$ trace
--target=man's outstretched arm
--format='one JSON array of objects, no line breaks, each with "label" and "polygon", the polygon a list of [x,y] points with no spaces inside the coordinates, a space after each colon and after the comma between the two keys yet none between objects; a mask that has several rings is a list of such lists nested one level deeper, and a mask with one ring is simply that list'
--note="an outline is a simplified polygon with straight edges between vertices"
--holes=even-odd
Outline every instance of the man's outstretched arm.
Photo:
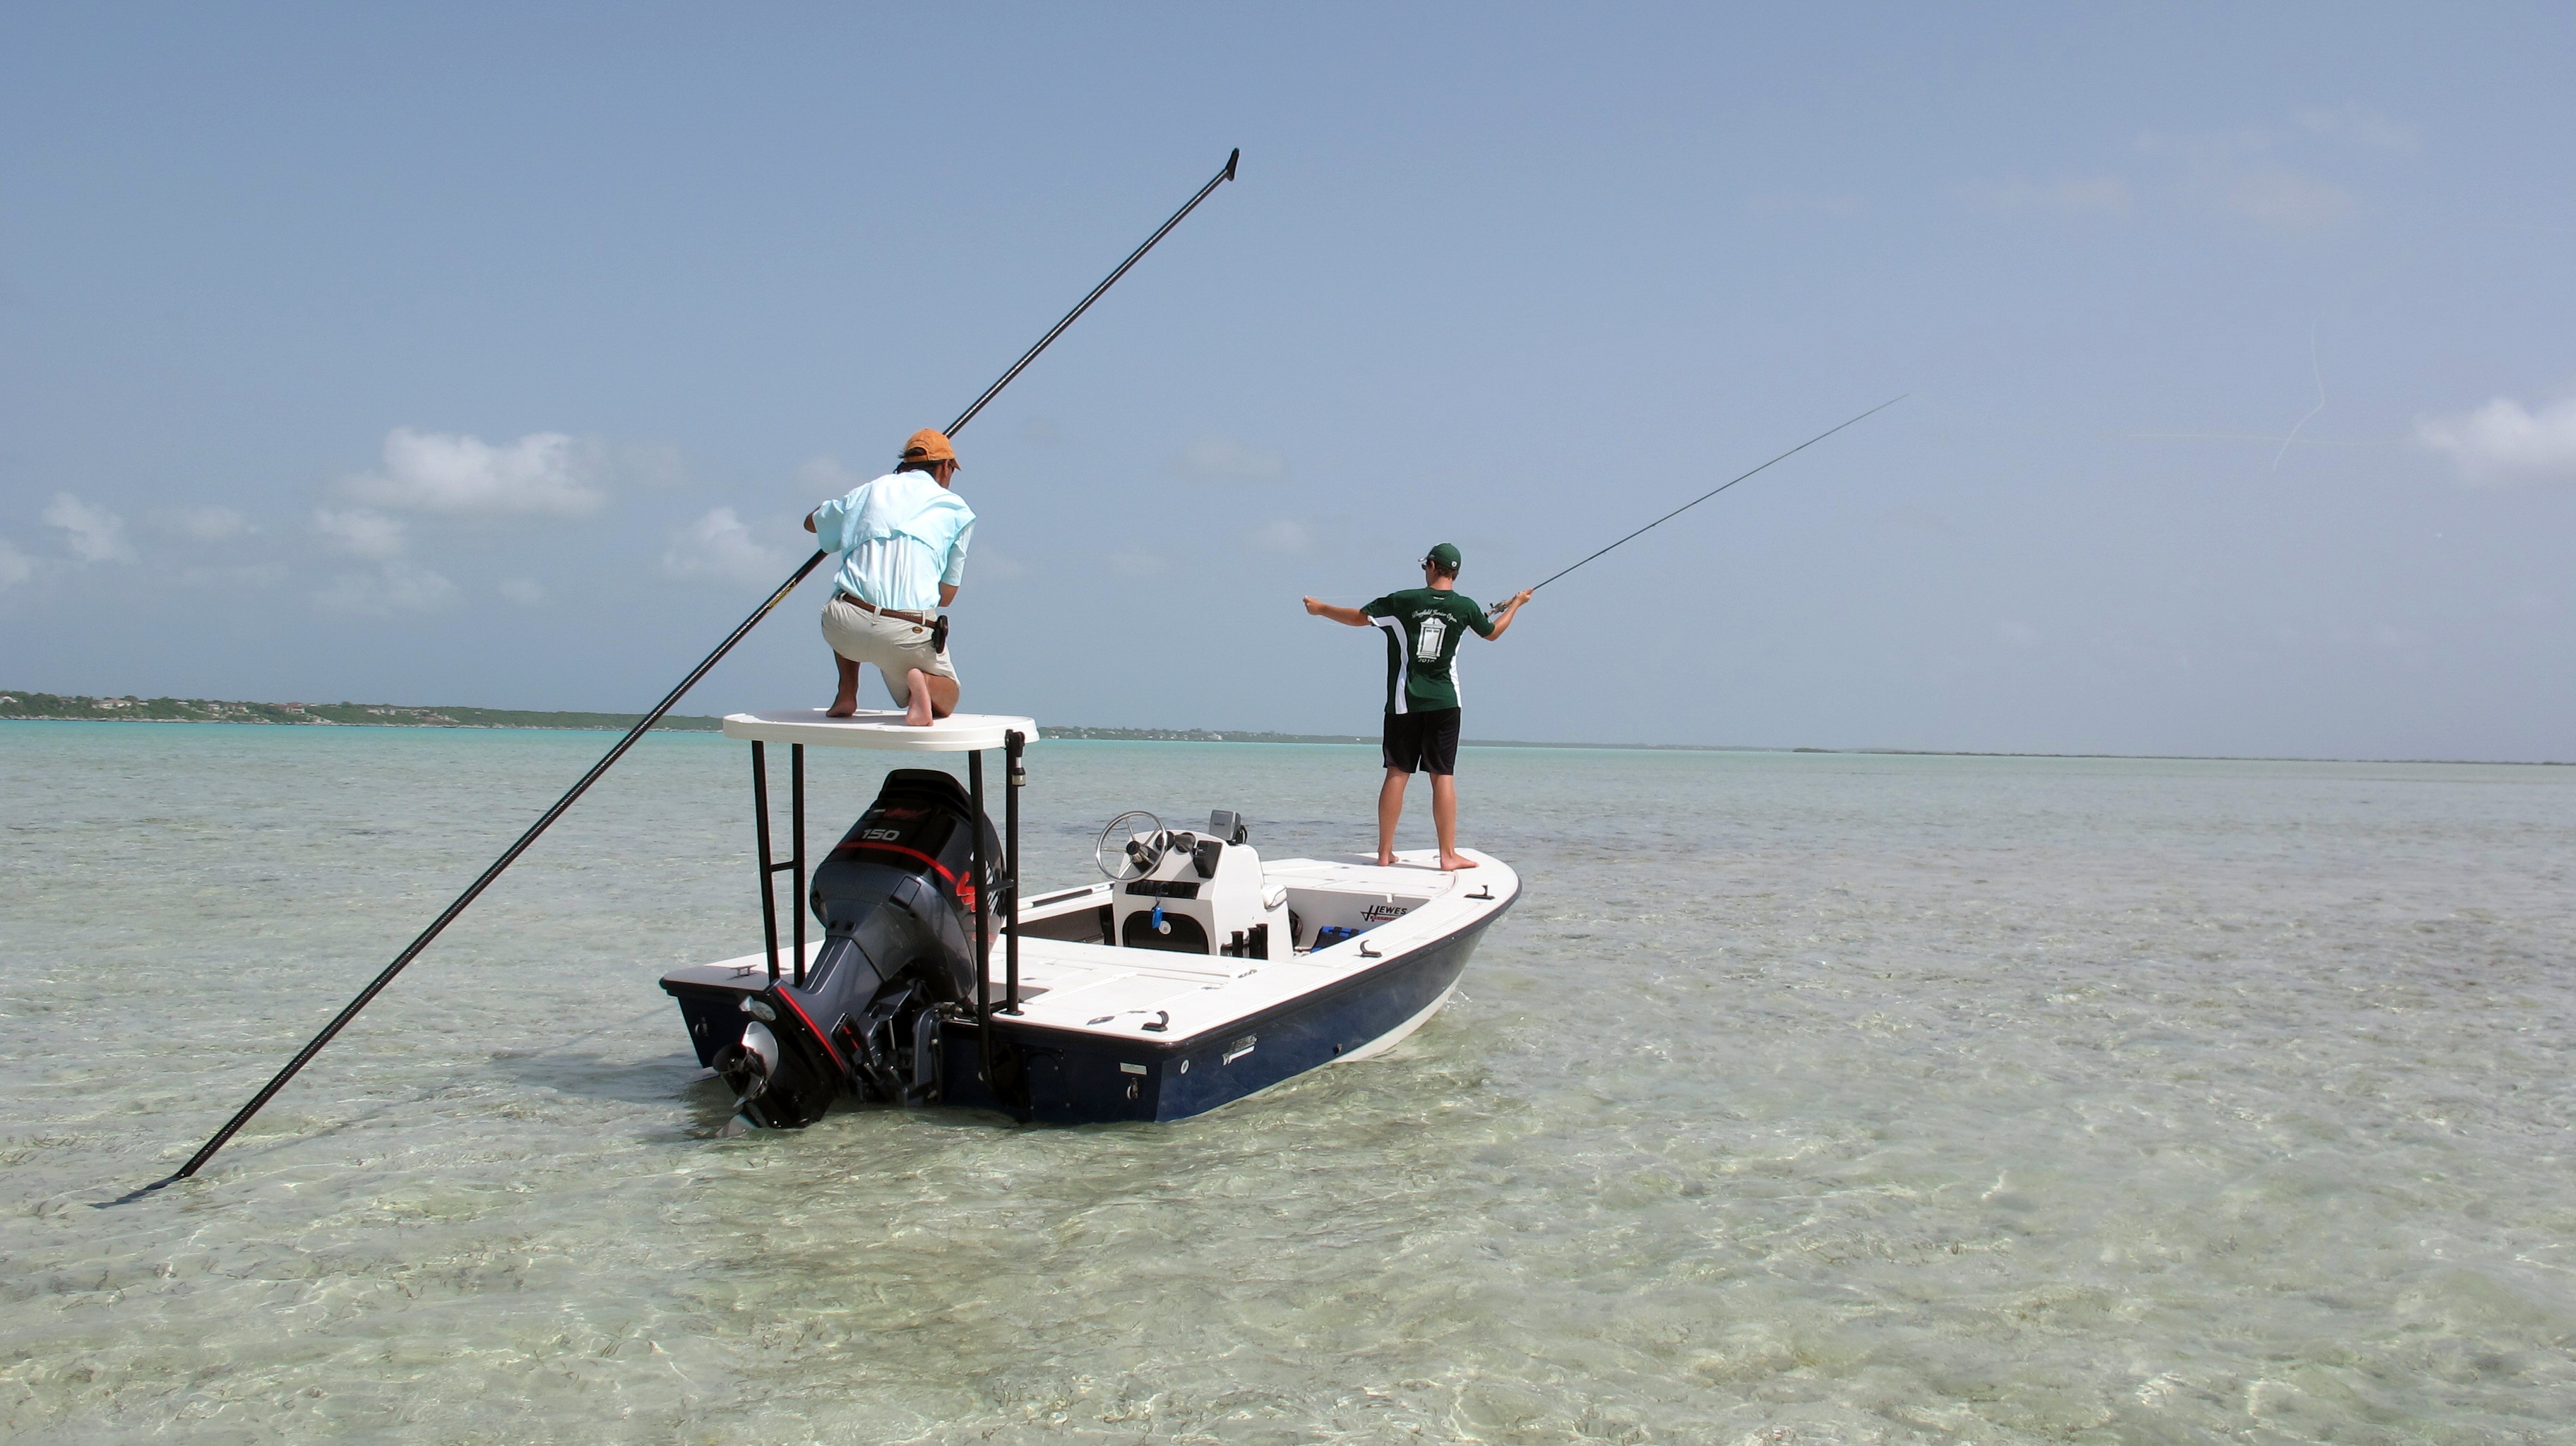
[{"label": "man's outstretched arm", "polygon": [[1355,627],[1366,627],[1374,625],[1364,610],[1328,604],[1308,595],[1303,600],[1305,610],[1311,615],[1323,617]]},{"label": "man's outstretched arm", "polygon": [[1491,631],[1483,635],[1489,640],[1499,640],[1516,616],[1519,610],[1532,596],[1534,589],[1525,589],[1508,601],[1495,621]]}]

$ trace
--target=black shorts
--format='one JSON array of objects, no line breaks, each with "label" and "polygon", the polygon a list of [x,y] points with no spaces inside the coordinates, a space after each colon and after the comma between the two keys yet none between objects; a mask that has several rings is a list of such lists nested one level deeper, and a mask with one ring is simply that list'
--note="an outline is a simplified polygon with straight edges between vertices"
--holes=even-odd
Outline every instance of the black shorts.
[{"label": "black shorts", "polygon": [[1405,773],[1424,772],[1437,776],[1453,776],[1460,735],[1461,708],[1450,708],[1385,715],[1382,741],[1384,767]]}]

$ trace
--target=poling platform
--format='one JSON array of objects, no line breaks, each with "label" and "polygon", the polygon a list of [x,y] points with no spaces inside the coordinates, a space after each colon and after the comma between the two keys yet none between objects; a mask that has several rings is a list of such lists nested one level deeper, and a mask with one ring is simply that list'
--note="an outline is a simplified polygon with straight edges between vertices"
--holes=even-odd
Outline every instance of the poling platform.
[{"label": "poling platform", "polygon": [[1016,731],[1029,741],[1038,738],[1037,727],[1031,718],[1000,715],[956,714],[921,727],[907,724],[902,711],[863,710],[847,718],[832,718],[822,709],[729,714],[722,722],[725,736],[739,740],[905,752],[970,752],[1004,748],[1009,733]]}]

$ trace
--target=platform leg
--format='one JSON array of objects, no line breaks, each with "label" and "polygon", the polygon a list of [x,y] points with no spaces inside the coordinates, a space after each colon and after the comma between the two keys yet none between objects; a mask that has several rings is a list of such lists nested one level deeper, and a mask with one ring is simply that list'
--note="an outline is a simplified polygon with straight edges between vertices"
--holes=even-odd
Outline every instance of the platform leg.
[{"label": "platform leg", "polygon": [[805,744],[791,744],[792,886],[790,904],[794,918],[793,937],[794,981],[798,988],[805,987],[807,920],[808,916],[805,808]]},{"label": "platform leg", "polygon": [[1014,1016],[1020,1015],[1019,931],[1020,927],[1020,798],[1025,779],[1023,756],[1025,736],[1015,729],[1005,733],[1006,771],[1006,876],[1009,893],[1009,915],[1006,924],[1006,999],[1001,1013]]},{"label": "platform leg", "polygon": [[994,1079],[992,1027],[989,994],[990,967],[988,930],[990,905],[984,844],[985,802],[982,749],[969,751],[968,768],[971,805],[971,873],[975,887],[973,948],[976,966],[975,1014],[984,1079],[988,1089],[998,1094],[998,1082]]},{"label": "platform leg", "polygon": [[778,936],[773,883],[774,870],[765,767],[765,751],[762,741],[753,740],[751,744],[752,785],[757,847],[757,864],[769,981],[773,986],[779,981]]}]

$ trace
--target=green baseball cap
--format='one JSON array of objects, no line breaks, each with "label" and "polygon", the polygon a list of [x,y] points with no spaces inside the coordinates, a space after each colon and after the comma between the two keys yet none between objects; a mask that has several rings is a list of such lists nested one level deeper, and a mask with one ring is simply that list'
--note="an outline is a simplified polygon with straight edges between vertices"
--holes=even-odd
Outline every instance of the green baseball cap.
[{"label": "green baseball cap", "polygon": [[1427,555],[1425,560],[1440,567],[1444,570],[1454,572],[1460,568],[1462,560],[1461,553],[1455,545],[1444,542],[1434,546]]}]

